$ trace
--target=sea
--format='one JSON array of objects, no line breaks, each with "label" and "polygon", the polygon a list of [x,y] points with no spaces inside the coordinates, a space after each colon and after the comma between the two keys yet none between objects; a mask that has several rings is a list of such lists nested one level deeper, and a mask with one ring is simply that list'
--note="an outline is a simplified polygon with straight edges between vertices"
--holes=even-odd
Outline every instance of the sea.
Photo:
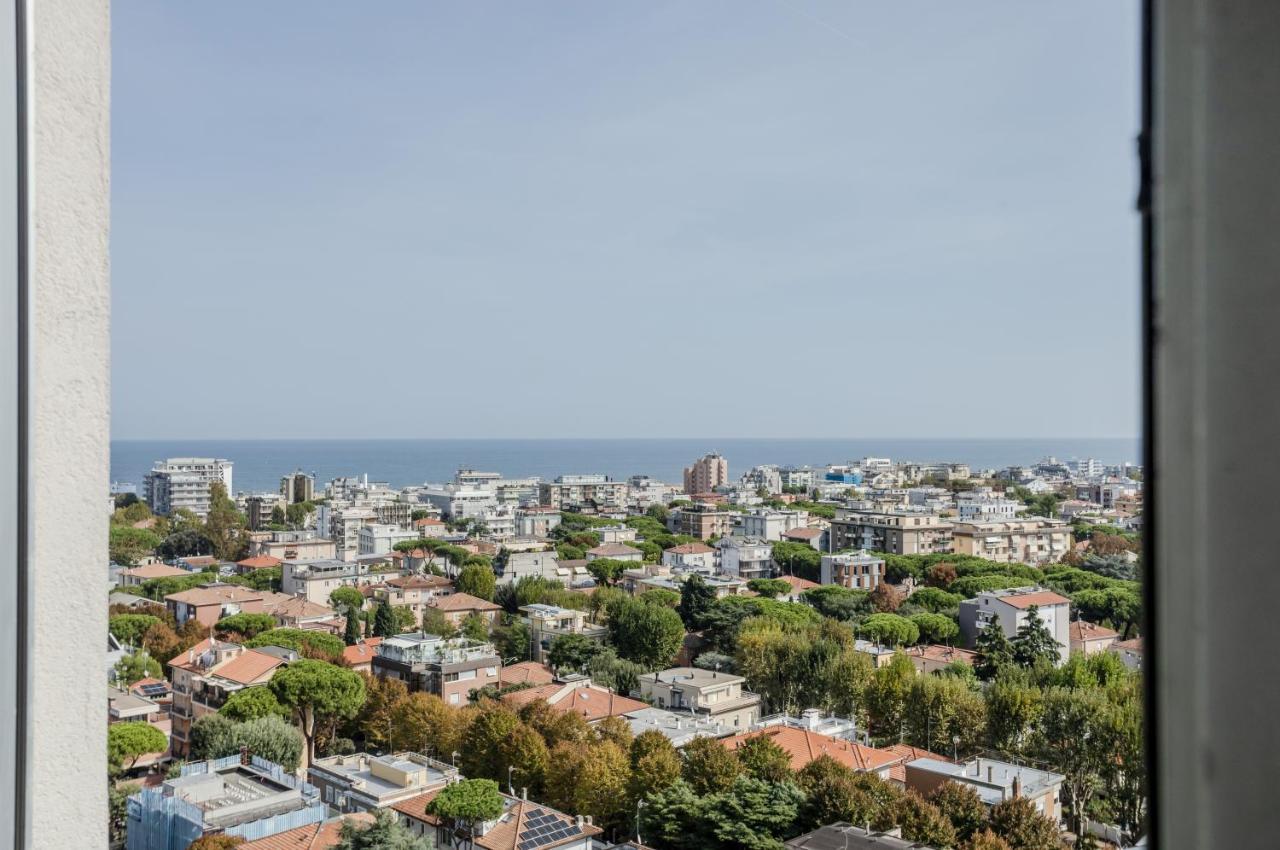
[{"label": "sea", "polygon": [[686,438],[670,439],[620,438],[616,439],[481,439],[113,440],[111,444],[111,475],[114,483],[140,485],[156,460],[174,457],[218,457],[233,461],[233,489],[237,492],[276,492],[281,476],[298,469],[315,475],[318,485],[338,477],[367,475],[370,481],[387,482],[393,487],[446,482],[461,468],[498,472],[509,478],[539,477],[547,481],[563,474],[604,473],[618,480],[637,474],[679,484],[684,466],[710,451],[726,456],[732,478],[753,467],[762,464],[822,466],[855,462],[866,456],[887,457],[895,461],[966,463],[978,469],[1030,464],[1051,456],[1063,461],[1092,458],[1106,464],[1140,463],[1141,449],[1138,438],[982,439],[919,439],[885,438],[814,439]]}]

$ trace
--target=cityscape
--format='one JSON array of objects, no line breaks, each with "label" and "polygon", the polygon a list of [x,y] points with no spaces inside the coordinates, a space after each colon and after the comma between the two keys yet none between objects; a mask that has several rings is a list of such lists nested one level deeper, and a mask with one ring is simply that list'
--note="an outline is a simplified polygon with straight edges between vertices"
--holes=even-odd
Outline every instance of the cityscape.
[{"label": "cityscape", "polygon": [[728,452],[689,457],[678,480],[567,469],[552,476],[507,477],[501,470],[458,467],[450,480],[405,486],[361,473],[324,480],[291,464],[276,471],[279,487],[236,489],[236,457],[158,458],[140,480],[113,484],[109,502],[108,769],[111,845],[136,850],[428,848],[682,850],[711,848],[1039,850],[1143,846],[1146,810],[1141,677],[1143,468],[1128,462],[1051,456],[1003,468],[872,455],[816,465],[763,464],[736,469]]}]

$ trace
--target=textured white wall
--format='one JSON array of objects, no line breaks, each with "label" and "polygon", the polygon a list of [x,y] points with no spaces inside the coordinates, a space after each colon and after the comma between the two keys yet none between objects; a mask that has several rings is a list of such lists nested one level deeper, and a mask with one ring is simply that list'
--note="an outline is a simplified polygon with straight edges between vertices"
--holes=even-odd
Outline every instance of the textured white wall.
[{"label": "textured white wall", "polygon": [[31,735],[29,743],[31,848],[106,848],[105,719],[105,580],[107,520],[104,504],[109,484],[109,91],[110,69],[109,4],[104,0],[40,0],[31,3],[33,287],[33,439],[34,537],[32,583]]}]

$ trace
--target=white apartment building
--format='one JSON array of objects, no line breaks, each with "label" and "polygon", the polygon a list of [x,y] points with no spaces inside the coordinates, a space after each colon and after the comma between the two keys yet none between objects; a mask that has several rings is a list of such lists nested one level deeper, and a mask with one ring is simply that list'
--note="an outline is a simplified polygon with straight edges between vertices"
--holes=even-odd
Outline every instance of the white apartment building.
[{"label": "white apartment building", "polygon": [[978,635],[992,622],[997,622],[1007,638],[1012,639],[1026,620],[1030,610],[1034,608],[1058,644],[1061,664],[1068,658],[1070,646],[1070,601],[1057,593],[1032,586],[1022,588],[987,591],[978,594],[975,598],[962,602],[959,607],[959,621],[962,638],[967,646],[973,646]]},{"label": "white apartment building", "polygon": [[995,495],[991,490],[985,490],[957,494],[955,499],[958,518],[963,521],[974,520],[1013,520],[1022,507],[1020,502]]},{"label": "white apartment building", "polygon": [[663,551],[662,556],[662,565],[676,570],[701,572],[705,574],[715,573],[715,549],[700,542],[692,542],[675,546]]},{"label": "white apartment building", "polygon": [[455,520],[478,519],[485,513],[498,507],[498,498],[493,490],[472,484],[446,484],[441,486],[424,488],[419,494],[420,502],[432,505],[439,510],[444,518]]},{"label": "white apartment building", "polygon": [[628,495],[628,486],[626,482],[615,481],[603,474],[560,475],[552,482],[541,482],[539,486],[539,504],[560,509],[590,505],[597,509],[608,508],[625,508]]},{"label": "white apartment building", "polygon": [[764,508],[758,508],[739,515],[736,532],[744,537],[758,538],[769,541],[780,541],[786,532],[796,528],[807,527],[809,519],[808,512],[800,510],[779,510]]},{"label": "white apartment building", "polygon": [[756,491],[762,488],[770,494],[782,493],[782,477],[778,467],[771,465],[763,465],[754,467],[743,475],[740,480],[740,485],[745,488]]},{"label": "white apartment building", "polygon": [[351,563],[335,560],[316,560],[312,561],[284,561],[281,566],[282,570],[281,590],[284,594],[304,596],[308,601],[328,606],[329,595],[339,587],[381,583],[390,573],[370,573],[367,564]]},{"label": "white apartment building", "polygon": [[772,544],[759,538],[735,536],[722,538],[717,544],[720,555],[720,568],[722,573],[746,581],[757,578],[771,578],[775,569],[772,560]]},{"label": "white apartment building", "polygon": [[210,508],[210,486],[214,483],[223,483],[229,497],[235,493],[232,487],[232,461],[215,458],[189,458],[172,458],[155,463],[144,479],[144,498],[154,513],[168,515],[179,509],[188,510],[202,518],[206,517]]},{"label": "white apartment building", "polygon": [[816,481],[814,469],[808,467],[782,466],[778,471],[783,488],[801,488],[807,491],[814,487]]},{"label": "white apartment building", "polygon": [[415,531],[403,529],[396,525],[377,523],[360,526],[357,532],[357,549],[360,556],[389,554],[397,543],[418,539],[420,535]]},{"label": "white apartment building", "polygon": [[820,567],[820,583],[824,585],[838,585],[846,588],[872,591],[884,580],[885,561],[864,551],[853,553],[822,555]]},{"label": "white apartment building", "polygon": [[514,533],[516,537],[527,538],[543,538],[549,536],[552,530],[561,523],[561,515],[559,511],[553,508],[542,506],[529,506],[517,508],[514,513]]},{"label": "white apartment building", "polygon": [[567,586],[574,579],[569,568],[561,568],[555,551],[525,551],[508,553],[497,577],[498,584],[511,584],[529,576],[561,581]]}]

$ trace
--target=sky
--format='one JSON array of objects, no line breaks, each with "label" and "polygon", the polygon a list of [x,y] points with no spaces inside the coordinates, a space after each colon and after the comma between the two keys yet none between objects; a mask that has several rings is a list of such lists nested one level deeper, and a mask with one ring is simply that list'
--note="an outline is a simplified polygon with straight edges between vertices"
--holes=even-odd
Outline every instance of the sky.
[{"label": "sky", "polygon": [[1136,2],[808,2],[773,0],[494,3],[132,0],[113,6],[113,437],[120,438],[609,437],[1128,437],[1139,433],[1139,252],[1134,144],[1139,112]]}]

